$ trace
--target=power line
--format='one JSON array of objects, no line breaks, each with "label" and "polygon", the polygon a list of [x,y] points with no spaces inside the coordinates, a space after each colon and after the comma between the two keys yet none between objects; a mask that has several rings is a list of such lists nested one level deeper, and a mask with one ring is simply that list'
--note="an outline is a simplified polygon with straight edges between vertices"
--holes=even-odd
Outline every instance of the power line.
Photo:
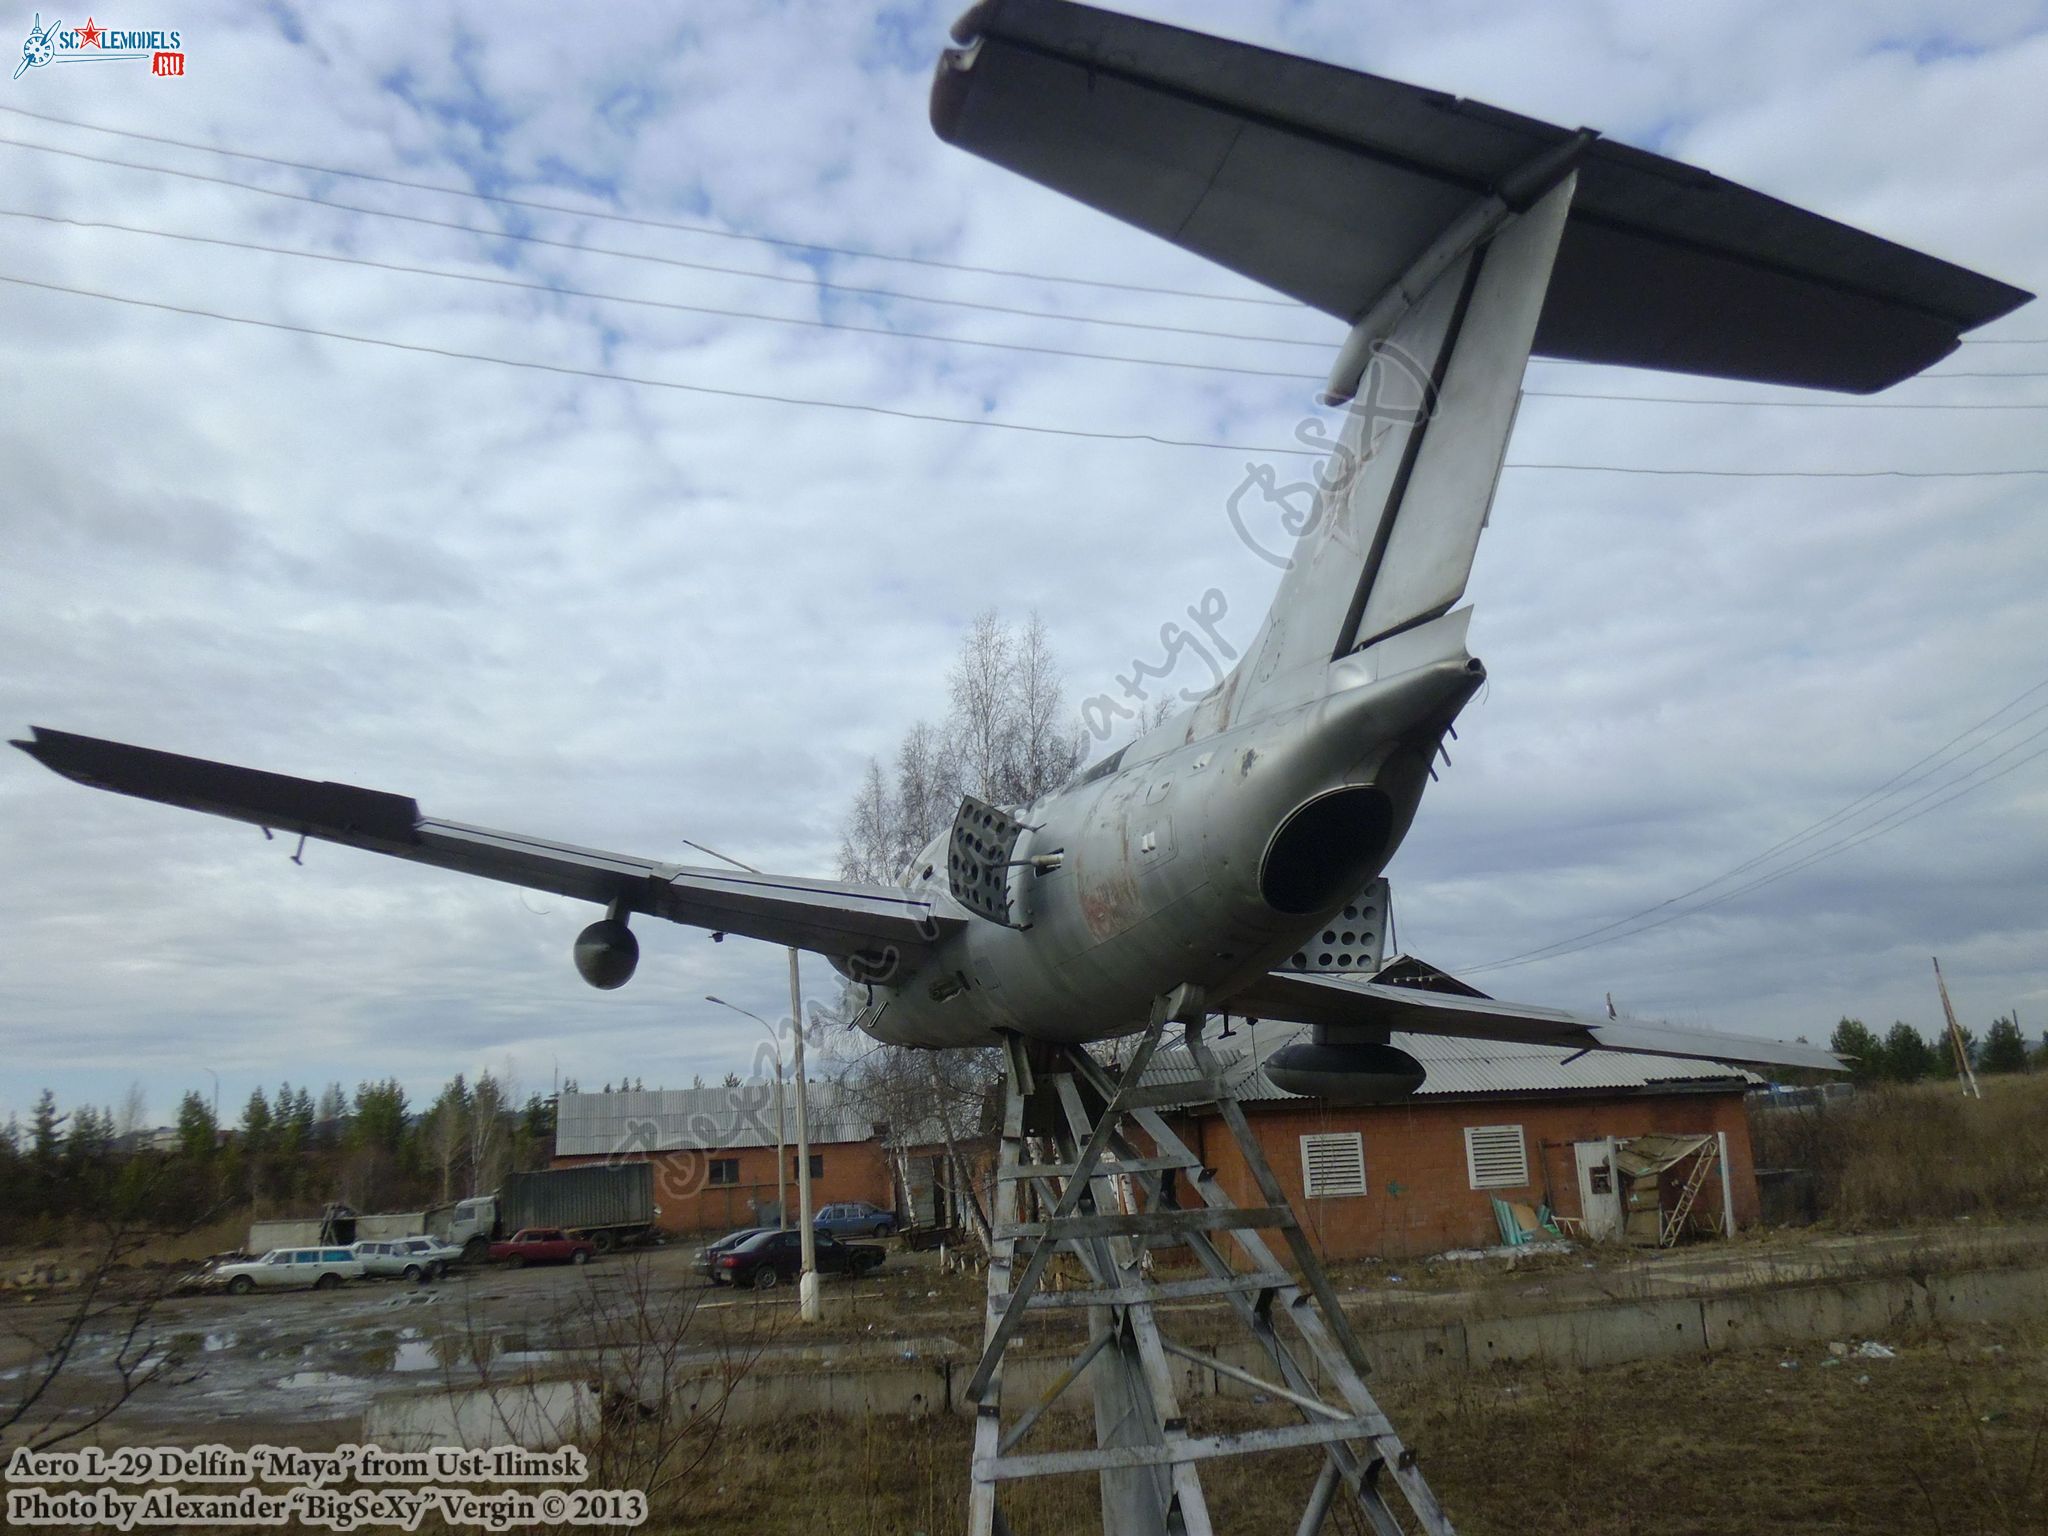
[{"label": "power line", "polygon": [[1162,333],[1328,349],[1328,342],[1054,312],[839,283],[816,276],[761,272],[667,255],[602,246],[522,232],[482,229],[463,222],[354,204],[205,173],[149,164],[1,137],[0,145],[98,164],[207,183],[328,209],[463,233],[477,237],[650,263],[664,266],[900,302],[911,302],[1030,318]]},{"label": "power line", "polygon": [[[2033,695],[2048,688],[2048,679],[2044,679],[1955,735],[1884,782],[1817,821],[1716,876],[1674,896],[1590,930],[1469,969],[1488,969],[1546,956],[1548,952],[1592,938],[1668,908],[1748,870],[1844,818],[1876,798],[1888,798],[1894,787],[1925,765],[1931,764],[1956,745]],[[1998,734],[2048,708],[2045,704],[2003,727]]]},{"label": "power line", "polygon": [[[1096,440],[1149,442],[1163,445],[1318,459],[1326,455],[1313,449],[1166,437],[1148,433],[1115,433],[911,410],[862,402],[838,401],[697,384],[407,342],[54,283],[0,273],[1,283],[229,323],[307,335],[421,354],[625,384],[781,404],[859,412],[938,423]],[[1719,470],[1702,468],[1556,464],[1508,461],[1504,470],[1556,470],[1664,476],[1737,476],[1749,478],[1884,478],[1944,479],[2021,475],[2048,475],[2048,468],[1969,471],[1843,470]]]},{"label": "power line", "polygon": [[[1509,968],[1563,956],[1640,935],[1684,917],[1693,916],[1782,879],[1904,825],[1977,788],[2048,752],[2031,754],[2020,763],[1945,797],[1934,805],[1908,815],[1901,814],[1942,791],[1964,783],[1988,767],[2048,733],[2048,726],[2044,726],[1995,756],[1940,784],[1887,813],[1865,827],[1854,830],[1778,870],[1765,874],[1729,891],[1680,911],[1672,912],[1628,931],[1601,937],[1592,936],[1672,905],[1667,902],[1581,936],[1579,941],[1563,941],[1508,959],[1468,968],[1471,972]],[[1707,889],[1737,872],[1733,870],[1694,889],[1693,894]],[[1775,850],[1770,850],[1736,869],[1753,868]],[[2021,719],[2030,718],[2042,712],[2038,708]],[[2020,723],[2015,720],[1998,733]]]},{"label": "power line", "polygon": [[[1299,301],[1281,297],[1226,294],[989,266],[766,235],[677,220],[581,207],[363,171],[96,123],[2,104],[0,111],[35,121],[320,175],[338,177],[492,204],[637,227],[660,229],[796,250],[997,277],[1218,302],[1290,309],[1306,308]],[[1961,338],[1960,345],[2048,345],[2048,337],[2038,338]]]},{"label": "power line", "polygon": [[904,264],[981,275],[1209,301],[1291,309],[1304,308],[1297,300],[1256,295],[1233,295],[979,265],[764,235],[690,222],[592,209],[315,163],[68,118],[0,104],[0,111],[46,123],[264,164],[311,174],[345,178],[504,206],[632,226],[673,231],[815,253]]},{"label": "power line", "polygon": [[[1693,916],[1760,889],[1902,827],[2048,754],[2048,746],[1975,783],[1966,783],[1984,769],[2048,734],[2046,725],[1997,756],[1917,797],[1884,819],[1857,834],[1822,847],[1801,860],[1685,910],[1671,913],[1626,933],[1585,943],[1544,958],[1555,958],[1638,935],[1686,917]],[[1911,814],[1901,814],[1946,789],[1955,791]],[[1492,968],[1507,968],[1505,963]]]},{"label": "power line", "polygon": [[[1991,737],[1968,748],[1948,764],[1936,765],[1949,750],[2048,686],[2047,678],[2028,688],[1863,795],[1716,876],[1674,896],[1584,932],[1496,960],[1465,968],[1471,972],[1508,968],[1574,952],[1635,935],[1680,916],[1690,915],[1818,860],[1816,856],[1709,901],[1623,934],[1612,931],[1652,916],[1762,864],[1795,847],[1860,810],[1890,798],[1928,775],[1917,772],[1928,765],[1950,766],[2048,709],[2047,702],[2002,725]],[[2047,726],[2011,748],[1928,792],[1934,794],[1969,777],[2047,732]],[[1927,798],[1923,795],[1883,815],[1872,827],[1879,827],[1891,817]],[[1827,847],[1833,851],[1843,851],[1855,841],[1840,841]],[[1856,841],[1867,840],[1869,827],[1849,834]]]},{"label": "power line", "polygon": [[[463,271],[104,220],[0,207],[0,216],[76,228],[117,232],[145,237],[525,291],[680,312],[866,335],[1125,364],[1319,383],[1324,375],[1187,360],[1137,357],[1026,343],[1002,341],[810,317],[798,317],[565,286],[477,272]],[[1945,410],[2048,410],[2048,404],[1839,402],[1712,399],[1530,389],[1523,393],[1539,398],[1653,404],[1844,409]]]},{"label": "power line", "polygon": [[[1825,845],[1783,869],[1768,873],[1693,909],[1697,912],[1760,888],[1904,826],[1966,794],[2048,753],[2046,747],[1973,784],[1968,783],[1990,766],[2048,735],[2048,726],[2043,726],[1993,757],[1906,802],[1876,822],[1845,839]],[[1948,790],[1954,791],[1920,810],[1911,809]]]},{"label": "power line", "polygon": [[[1539,958],[1554,959],[1621,940],[1635,937],[1684,918],[1694,916],[1734,898],[1752,892],[1904,826],[2002,778],[2028,764],[2048,756],[2048,746],[1973,784],[1968,784],[1928,806],[1889,825],[1876,827],[1859,837],[1824,848],[1804,860],[1697,906],[1668,914],[1631,931],[1592,941]],[[1537,962],[1532,959],[1461,968],[1461,974],[1474,974]],[[2048,727],[2025,740],[2031,741],[2048,732]],[[1959,783],[1959,778],[1933,791]]]},{"label": "power line", "polygon": [[[1071,314],[838,283],[816,276],[765,272],[506,230],[488,230],[458,221],[355,204],[211,174],[107,156],[0,136],[1,146],[226,187],[323,208],[494,239],[679,268],[892,301],[917,303],[1059,322],[1278,345],[1327,349],[1327,341]],[[2048,377],[2048,373],[1957,373],[1924,375],[1929,378]],[[1541,359],[1547,362],[1592,366],[1572,359]]]},{"label": "power line", "polygon": [[730,308],[582,289],[475,272],[460,271],[136,225],[0,207],[0,216],[84,229],[95,229],[406,274],[478,283],[489,286],[698,314],[879,336],[1082,359],[1320,383],[1324,376],[1172,359],[1146,358],[916,331],[807,317],[791,317]]},{"label": "power line", "polygon": [[1524,395],[1540,398],[1652,404],[1845,410],[1961,411],[1982,410],[2048,410],[2048,402],[1904,402],[1863,400],[1837,401],[1680,397],[1539,389],[1524,389]]},{"label": "power line", "polygon": [[1556,471],[1663,476],[1731,478],[1951,479],[2016,477],[2048,475],[2048,468],[2001,468],[1974,470],[1916,470],[1734,469],[1633,466],[1523,461],[1506,463],[1505,468],[1530,471]]},{"label": "power line", "polygon": [[64,285],[0,273],[0,283],[252,327],[337,340],[394,350],[582,378],[767,403],[870,414],[902,419],[1090,440],[1146,442],[1165,446],[1227,450],[1232,452],[1321,457],[1319,452],[1306,449],[1166,437],[1147,433],[1122,433],[1031,424],[990,417],[966,417],[858,402],[829,400],[690,383],[408,342]]}]

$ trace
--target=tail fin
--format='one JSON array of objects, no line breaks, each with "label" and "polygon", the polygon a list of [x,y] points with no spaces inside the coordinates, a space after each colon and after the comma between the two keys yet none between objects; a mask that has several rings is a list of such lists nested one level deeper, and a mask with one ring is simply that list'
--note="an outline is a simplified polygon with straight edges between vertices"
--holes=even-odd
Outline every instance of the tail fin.
[{"label": "tail fin", "polygon": [[[1427,623],[1461,596],[1494,488],[1529,354],[1868,393],[1910,376],[1956,349],[1960,335],[2028,301],[2026,292],[1643,151],[1415,87],[1057,0],[983,0],[958,21],[932,87],[932,123],[941,137],[1351,323],[1328,393],[1349,399],[1365,375],[1366,399],[1347,414],[1338,466],[1358,471],[1321,497],[1271,611],[1238,672],[1196,711],[1196,735],[1245,712],[1318,694],[1331,660]],[[1417,636],[1399,650],[1427,650],[1436,637]]]},{"label": "tail fin", "polygon": [[1462,596],[1496,485],[1518,402],[1520,383],[1576,182],[1570,174],[1524,214],[1505,216],[1490,242],[1456,257],[1415,299],[1377,347],[1358,397],[1349,408],[1314,515],[1300,535],[1272,607],[1245,656],[1235,707],[1280,704],[1316,696],[1330,661],[1441,616]]},{"label": "tail fin", "polygon": [[[1438,92],[1059,0],[983,0],[954,25],[963,47],[942,57],[932,91],[932,122],[941,137],[1349,323],[1363,317],[1441,233],[1576,137],[1574,131]],[[1959,334],[2007,314],[2031,294],[1645,151],[1602,140],[1584,149],[1576,199],[1535,343],[1540,355],[1868,393],[1909,377],[1956,349]]]}]

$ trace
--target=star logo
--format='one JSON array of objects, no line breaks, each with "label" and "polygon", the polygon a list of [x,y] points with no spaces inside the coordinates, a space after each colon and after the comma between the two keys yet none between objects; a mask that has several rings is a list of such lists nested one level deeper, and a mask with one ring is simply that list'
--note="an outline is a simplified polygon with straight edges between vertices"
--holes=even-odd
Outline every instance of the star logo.
[{"label": "star logo", "polygon": [[102,38],[102,29],[97,28],[95,21],[90,16],[87,24],[76,32],[79,47],[103,47]]}]

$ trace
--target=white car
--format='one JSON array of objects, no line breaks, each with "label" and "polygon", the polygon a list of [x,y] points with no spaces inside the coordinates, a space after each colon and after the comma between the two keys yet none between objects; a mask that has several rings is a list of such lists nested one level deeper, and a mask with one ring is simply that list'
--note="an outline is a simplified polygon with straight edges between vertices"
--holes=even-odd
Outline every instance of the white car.
[{"label": "white car", "polygon": [[258,1288],[274,1289],[307,1288],[328,1291],[346,1280],[363,1278],[364,1266],[349,1247],[309,1247],[274,1249],[259,1259],[217,1264],[206,1280],[240,1296]]},{"label": "white car", "polygon": [[357,1242],[351,1250],[361,1264],[366,1277],[401,1277],[413,1281],[436,1279],[462,1257],[462,1250],[428,1237],[418,1235],[406,1238]]}]

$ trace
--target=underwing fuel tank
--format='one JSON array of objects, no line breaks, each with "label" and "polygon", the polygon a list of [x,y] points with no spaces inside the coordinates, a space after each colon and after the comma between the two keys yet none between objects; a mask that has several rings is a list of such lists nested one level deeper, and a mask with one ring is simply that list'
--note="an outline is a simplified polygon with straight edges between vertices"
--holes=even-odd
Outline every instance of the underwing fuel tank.
[{"label": "underwing fuel tank", "polygon": [[1336,1044],[1319,1041],[1296,1041],[1271,1054],[1262,1067],[1267,1079],[1286,1092],[1347,1105],[1387,1104],[1408,1098],[1422,1085],[1426,1074],[1419,1060],[1390,1044],[1365,1042]]}]

